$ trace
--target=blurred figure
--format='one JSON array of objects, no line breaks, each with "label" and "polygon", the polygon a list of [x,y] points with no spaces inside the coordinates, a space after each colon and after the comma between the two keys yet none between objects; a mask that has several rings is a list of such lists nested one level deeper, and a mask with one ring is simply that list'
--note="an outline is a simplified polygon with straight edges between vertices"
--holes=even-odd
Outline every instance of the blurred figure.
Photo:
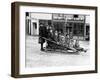
[{"label": "blurred figure", "polygon": [[78,38],[75,43],[74,48],[79,51],[83,51],[86,52],[88,50],[83,49],[85,48],[80,47]]},{"label": "blurred figure", "polygon": [[65,43],[65,38],[63,34],[61,34],[63,33],[59,34],[59,43],[62,45],[66,44]]},{"label": "blurred figure", "polygon": [[58,31],[58,42],[60,42],[60,39],[61,31]]},{"label": "blurred figure", "polygon": [[41,45],[41,51],[44,51],[43,44],[45,43],[45,39],[43,38],[47,38],[47,33],[46,26],[44,26],[41,22],[39,29],[39,42]]},{"label": "blurred figure", "polygon": [[71,31],[69,34],[69,38],[72,39],[73,39],[73,33]]},{"label": "blurred figure", "polygon": [[76,49],[80,47],[79,42],[79,40],[76,40],[75,43],[74,47],[76,48]]},{"label": "blurred figure", "polygon": [[54,41],[54,37],[52,27],[50,26],[48,30],[48,35],[47,40],[48,38],[47,43],[47,48],[52,48],[53,46],[53,42],[51,41]]},{"label": "blurred figure", "polygon": [[70,34],[66,33],[65,40],[65,46],[68,47],[69,47],[70,40],[69,35]]},{"label": "blurred figure", "polygon": [[77,51],[75,47],[74,49],[74,44],[75,46],[74,41],[73,39],[70,39],[69,48],[70,49],[75,52]]},{"label": "blurred figure", "polygon": [[54,39],[57,43],[58,41],[58,33],[57,29],[54,33]]}]

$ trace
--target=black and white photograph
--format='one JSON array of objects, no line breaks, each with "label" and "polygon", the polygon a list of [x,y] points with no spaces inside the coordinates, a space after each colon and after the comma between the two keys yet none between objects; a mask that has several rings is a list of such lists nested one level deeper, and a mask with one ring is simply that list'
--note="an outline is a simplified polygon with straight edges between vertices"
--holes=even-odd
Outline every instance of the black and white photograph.
[{"label": "black and white photograph", "polygon": [[[15,50],[12,50],[12,61],[13,66],[12,72],[16,74],[17,77],[28,77],[35,76],[33,77],[40,76],[46,76],[63,75],[72,74],[97,73],[97,7],[89,6],[65,5],[49,4],[29,3],[15,3],[14,13],[13,15],[14,17],[12,21],[13,22],[12,26],[12,33],[13,31],[12,38],[12,48]],[[13,54],[14,51],[15,54]]]},{"label": "black and white photograph", "polygon": [[64,66],[79,66],[90,65],[90,15],[74,14],[49,13],[42,13],[30,12],[26,12],[25,15],[25,23],[26,27],[25,34],[25,40],[26,40],[25,44],[26,58],[25,57],[26,63],[25,61],[26,67],[52,67],[59,66],[57,67]]}]

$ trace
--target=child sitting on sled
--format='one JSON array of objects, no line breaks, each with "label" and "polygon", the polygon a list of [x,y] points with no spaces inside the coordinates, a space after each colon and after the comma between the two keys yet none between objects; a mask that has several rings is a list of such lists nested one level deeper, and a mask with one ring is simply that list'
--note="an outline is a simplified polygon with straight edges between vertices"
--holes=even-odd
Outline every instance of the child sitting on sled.
[{"label": "child sitting on sled", "polygon": [[83,49],[85,48],[80,47],[78,38],[75,42],[74,46],[73,46],[77,51],[81,51],[86,52],[88,50]]},{"label": "child sitting on sled", "polygon": [[77,52],[77,49],[74,48],[74,40],[72,39],[70,39],[69,46],[68,45],[69,50],[72,50],[73,52]]}]

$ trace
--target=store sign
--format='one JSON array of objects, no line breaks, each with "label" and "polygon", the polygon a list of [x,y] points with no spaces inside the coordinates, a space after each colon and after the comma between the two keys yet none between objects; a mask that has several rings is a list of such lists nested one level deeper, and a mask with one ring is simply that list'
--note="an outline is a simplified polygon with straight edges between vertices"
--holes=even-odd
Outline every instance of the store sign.
[{"label": "store sign", "polygon": [[53,14],[53,19],[56,20],[65,20],[64,14]]}]

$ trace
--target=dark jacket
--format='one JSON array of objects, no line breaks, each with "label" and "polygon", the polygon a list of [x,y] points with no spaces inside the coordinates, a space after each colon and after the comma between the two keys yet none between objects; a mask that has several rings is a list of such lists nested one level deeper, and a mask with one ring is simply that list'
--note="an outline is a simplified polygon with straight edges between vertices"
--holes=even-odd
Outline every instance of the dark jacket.
[{"label": "dark jacket", "polygon": [[45,41],[45,39],[43,37],[47,38],[47,31],[45,26],[40,26],[39,29],[39,43],[44,43]]}]

